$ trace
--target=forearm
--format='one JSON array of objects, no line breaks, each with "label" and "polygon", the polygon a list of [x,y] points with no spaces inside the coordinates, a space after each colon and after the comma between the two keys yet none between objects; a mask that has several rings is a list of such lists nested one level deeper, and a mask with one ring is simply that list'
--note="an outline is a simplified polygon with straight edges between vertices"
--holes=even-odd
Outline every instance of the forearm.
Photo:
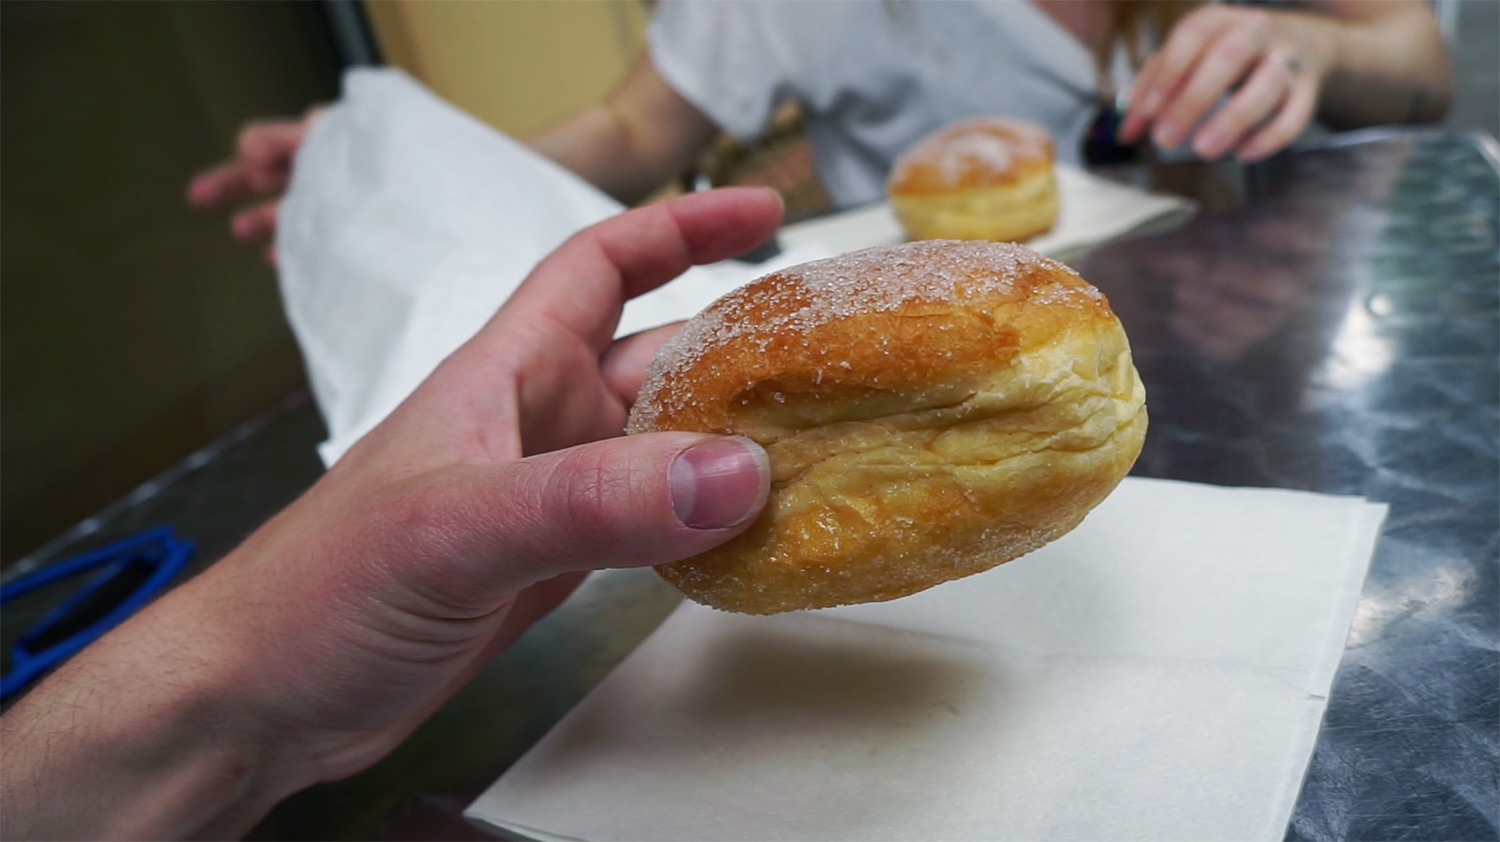
[{"label": "forearm", "polygon": [[718,129],[705,115],[673,89],[656,70],[648,54],[643,53],[604,102],[587,109],[553,129],[529,139],[529,145],[627,205],[636,204],[690,167]]},{"label": "forearm", "polygon": [[31,692],[0,719],[5,761],[0,768],[0,835],[9,838],[165,838],[239,836],[248,830],[277,800],[309,782],[289,774],[278,735],[247,714],[232,677],[227,647],[220,647],[212,623],[178,615],[195,605],[173,594],[77,656]]},{"label": "forearm", "polygon": [[588,108],[556,127],[525,141],[534,150],[560,164],[626,205],[632,205],[643,199],[682,171],[688,162],[678,162],[667,156],[653,155],[633,130],[630,121],[611,104],[606,102]]},{"label": "forearm", "polygon": [[1452,74],[1449,57],[1430,13],[1421,8],[1393,8],[1387,13],[1369,19],[1342,19],[1312,15],[1298,15],[1305,26],[1315,30],[1311,36],[1326,40],[1331,58],[1319,102],[1318,118],[1330,127],[1343,130],[1381,124],[1435,122],[1444,116],[1451,100]]}]

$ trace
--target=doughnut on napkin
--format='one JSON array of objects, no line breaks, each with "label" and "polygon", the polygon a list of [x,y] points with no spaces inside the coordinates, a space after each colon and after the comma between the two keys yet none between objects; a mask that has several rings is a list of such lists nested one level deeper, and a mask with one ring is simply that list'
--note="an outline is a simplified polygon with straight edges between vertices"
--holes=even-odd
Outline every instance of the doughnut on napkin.
[{"label": "doughnut on napkin", "polygon": [[1029,555],[982,574],[892,602],[763,617],[724,614],[687,602],[466,811],[471,822],[537,840],[1089,839],[1281,840],[1299,790],[1386,507],[1359,499],[1273,489],[1233,489],[1130,477],[1072,533]]},{"label": "doughnut on napkin", "polygon": [[[1057,219],[1051,230],[1024,242],[1029,248],[1061,260],[1088,247],[1128,234],[1168,229],[1184,223],[1197,213],[1198,203],[1178,196],[1149,192],[1103,178],[1066,163],[1054,164],[1059,206]],[[907,239],[889,201],[881,202],[786,226],[778,237],[784,249],[815,241],[834,254],[867,247],[893,245]]]}]

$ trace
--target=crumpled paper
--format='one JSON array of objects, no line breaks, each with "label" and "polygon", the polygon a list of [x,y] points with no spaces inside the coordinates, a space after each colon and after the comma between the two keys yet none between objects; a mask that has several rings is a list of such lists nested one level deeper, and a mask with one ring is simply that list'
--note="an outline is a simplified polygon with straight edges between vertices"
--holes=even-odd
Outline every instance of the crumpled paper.
[{"label": "crumpled paper", "polygon": [[537,840],[896,840],[1281,840],[1294,805],[1386,507],[1362,499],[1274,489],[1235,489],[1130,478],[1067,537],[994,570],[891,602],[766,617],[733,616],[687,602],[466,811],[479,824]]},{"label": "crumpled paper", "polygon": [[[621,205],[568,171],[440,99],[398,70],[357,69],[346,75],[344,97],[316,123],[299,152],[294,177],[281,209],[277,232],[280,285],[289,321],[304,355],[312,390],[331,433],[319,452],[330,465],[389,413],[450,353],[479,330],[542,258],[580,229],[623,211]],[[827,255],[820,249],[809,247],[787,252],[776,263],[757,267],[734,263],[691,271],[673,284],[630,304],[621,325],[622,334],[683,318],[770,268]]]}]

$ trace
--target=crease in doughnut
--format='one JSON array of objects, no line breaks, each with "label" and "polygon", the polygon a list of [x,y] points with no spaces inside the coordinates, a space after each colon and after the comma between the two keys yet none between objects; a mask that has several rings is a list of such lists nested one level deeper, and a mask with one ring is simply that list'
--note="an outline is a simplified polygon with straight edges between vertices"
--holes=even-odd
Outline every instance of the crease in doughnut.
[{"label": "crease in doughnut", "polygon": [[710,552],[657,569],[693,599],[717,608],[758,614],[890,599],[984,570],[1030,551],[1072,529],[1125,475],[1139,452],[1146,425],[1144,396],[1123,330],[1102,295],[1066,267],[1018,246],[985,242],[923,241],[887,249],[871,249],[774,273],[724,297],[686,324],[654,357],[627,429],[632,433],[672,429],[741,434],[758,441],[771,456],[772,482],[767,509],[746,532]]}]

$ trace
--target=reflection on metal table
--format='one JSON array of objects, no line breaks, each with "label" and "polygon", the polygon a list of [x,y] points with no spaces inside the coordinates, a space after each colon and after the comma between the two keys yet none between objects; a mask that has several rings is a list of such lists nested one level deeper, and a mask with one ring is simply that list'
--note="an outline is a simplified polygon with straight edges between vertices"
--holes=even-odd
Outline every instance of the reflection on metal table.
[{"label": "reflection on metal table", "polygon": [[1391,505],[1288,834],[1291,839],[1494,839],[1497,835],[1497,745],[1500,728],[1500,634],[1500,367],[1500,183],[1493,140],[1426,134],[1301,152],[1265,164],[1242,208],[1206,216],[1175,233],[1102,247],[1078,262],[1079,272],[1106,292],[1127,328],[1149,397],[1153,423],[1136,474],[1229,485],[1270,486],[1362,495]]},{"label": "reflection on metal table", "polygon": [[[1492,139],[1439,133],[1346,136],[1257,165],[1226,193],[1207,183],[1206,214],[1181,230],[1102,245],[1074,261],[1081,274],[1105,291],[1127,328],[1150,399],[1152,428],[1135,474],[1219,484],[1286,487],[1368,497],[1391,505],[1287,839],[1493,839],[1500,838],[1500,293],[1500,162]],[[252,835],[263,838],[479,838],[459,817],[464,806],[524,752],[668,614],[680,598],[648,571],[616,571],[601,575],[490,666],[385,761],[349,780],[315,787],[282,802]],[[54,542],[26,562],[37,564],[167,520],[199,545],[202,560],[217,557],[320,475],[313,447],[323,432],[306,397],[290,401]],[[2,628],[7,646],[47,605],[6,612]]]}]

